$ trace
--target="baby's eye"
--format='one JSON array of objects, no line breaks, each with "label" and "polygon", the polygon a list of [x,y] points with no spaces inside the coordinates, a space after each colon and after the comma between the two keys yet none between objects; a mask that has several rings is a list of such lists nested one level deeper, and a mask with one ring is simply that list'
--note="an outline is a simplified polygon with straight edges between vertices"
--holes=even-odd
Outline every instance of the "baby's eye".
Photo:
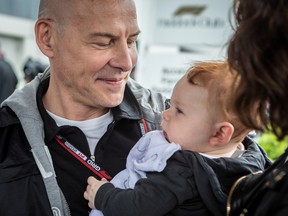
[{"label": "baby's eye", "polygon": [[178,108],[174,108],[176,109],[176,113],[179,114],[183,114],[182,110]]}]

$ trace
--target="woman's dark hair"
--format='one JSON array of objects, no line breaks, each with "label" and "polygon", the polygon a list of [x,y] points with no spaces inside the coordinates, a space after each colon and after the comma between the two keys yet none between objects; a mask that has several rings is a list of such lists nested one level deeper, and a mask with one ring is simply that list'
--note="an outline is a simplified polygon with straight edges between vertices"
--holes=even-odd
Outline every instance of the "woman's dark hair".
[{"label": "woman's dark hair", "polygon": [[[235,33],[232,37],[228,47],[228,62],[231,68],[237,71],[240,78],[240,83],[237,89],[235,89],[234,108],[241,118],[242,121],[247,127],[262,130],[270,126],[273,132],[281,139],[288,134],[288,37],[288,0],[234,0],[234,11],[236,18],[237,25]],[[256,110],[259,115],[254,115]]]}]

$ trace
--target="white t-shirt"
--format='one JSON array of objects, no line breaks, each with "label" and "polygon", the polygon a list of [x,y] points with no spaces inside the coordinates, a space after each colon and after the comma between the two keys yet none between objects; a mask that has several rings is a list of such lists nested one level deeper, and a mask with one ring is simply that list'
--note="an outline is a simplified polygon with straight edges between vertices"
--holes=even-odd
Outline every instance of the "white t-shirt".
[{"label": "white t-shirt", "polygon": [[87,139],[88,142],[91,155],[94,155],[94,153],[97,143],[107,130],[108,125],[113,121],[113,115],[111,111],[110,111],[103,115],[99,117],[92,119],[81,121],[75,121],[63,118],[54,114],[47,110],[48,114],[53,118],[58,126],[62,126],[66,125],[75,126],[81,129],[85,135]]}]

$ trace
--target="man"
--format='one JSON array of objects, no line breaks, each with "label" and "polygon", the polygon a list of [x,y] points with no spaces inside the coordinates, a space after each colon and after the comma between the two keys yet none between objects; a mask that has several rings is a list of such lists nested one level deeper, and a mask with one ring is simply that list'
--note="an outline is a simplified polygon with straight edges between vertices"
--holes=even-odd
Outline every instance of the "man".
[{"label": "man", "polygon": [[108,179],[124,169],[128,152],[145,131],[142,129],[160,129],[161,113],[165,108],[165,100],[160,94],[154,94],[138,85],[133,80],[129,79],[129,75],[137,60],[136,41],[140,32],[137,22],[136,10],[133,0],[41,0],[39,11],[39,18],[35,25],[36,41],[41,51],[49,58],[50,67],[22,89],[15,92],[10,99],[5,101],[0,111],[0,216],[15,215],[27,216],[36,215],[72,215],[76,216],[87,215],[90,210],[83,196],[88,176],[93,175],[99,179],[104,176]]},{"label": "man", "polygon": [[0,49],[0,104],[8,97],[13,93],[16,88],[17,84],[18,84],[18,80],[12,67],[9,62],[7,62],[4,58],[4,54],[3,54]]}]

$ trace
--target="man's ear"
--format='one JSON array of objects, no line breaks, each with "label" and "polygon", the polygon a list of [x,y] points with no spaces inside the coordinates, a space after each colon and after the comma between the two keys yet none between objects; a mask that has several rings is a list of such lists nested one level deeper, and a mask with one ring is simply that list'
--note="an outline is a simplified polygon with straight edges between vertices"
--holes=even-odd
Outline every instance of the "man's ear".
[{"label": "man's ear", "polygon": [[44,55],[51,58],[54,55],[52,43],[52,21],[48,19],[40,19],[36,22],[34,30],[35,32],[36,42],[39,48]]},{"label": "man's ear", "polygon": [[215,126],[215,130],[213,134],[210,138],[210,144],[214,146],[220,146],[228,144],[232,137],[234,131],[234,127],[231,123],[227,122],[220,122],[222,123],[217,123]]}]

